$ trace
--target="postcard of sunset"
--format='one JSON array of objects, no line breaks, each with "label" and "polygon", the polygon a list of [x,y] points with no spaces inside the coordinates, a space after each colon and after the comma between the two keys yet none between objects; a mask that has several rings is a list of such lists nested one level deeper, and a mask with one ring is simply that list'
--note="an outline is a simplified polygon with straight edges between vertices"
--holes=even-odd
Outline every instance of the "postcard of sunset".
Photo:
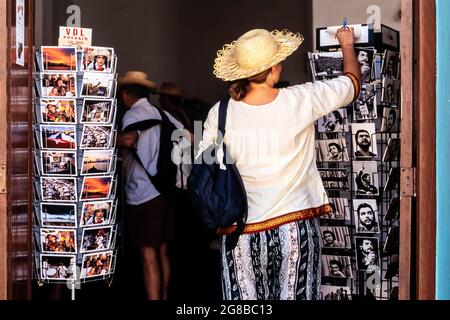
[{"label": "postcard of sunset", "polygon": [[43,67],[44,71],[77,71],[77,57],[76,48],[72,47],[42,47],[42,59]]}]

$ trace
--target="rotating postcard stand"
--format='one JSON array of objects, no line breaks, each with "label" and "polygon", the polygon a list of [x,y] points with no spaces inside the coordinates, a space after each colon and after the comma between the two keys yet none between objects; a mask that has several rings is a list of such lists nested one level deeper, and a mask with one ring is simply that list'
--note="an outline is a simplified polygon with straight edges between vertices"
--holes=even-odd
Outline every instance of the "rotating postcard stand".
[{"label": "rotating postcard stand", "polygon": [[[322,282],[319,299],[329,300],[370,299],[395,300],[398,284],[398,261],[399,191],[398,172],[399,165],[400,94],[400,58],[398,45],[387,47],[378,40],[381,36],[374,34],[367,43],[354,45],[363,76],[362,91],[354,103],[331,113],[318,120],[316,135],[316,151],[319,171],[328,194],[333,212],[320,218],[322,245]],[[309,53],[310,63],[313,81],[336,78],[343,73],[342,53],[336,50],[336,46],[325,46],[326,39],[317,38],[321,52]],[[398,32],[385,27],[384,31],[394,32],[398,40]],[[330,28],[320,28],[316,31],[321,34]]]},{"label": "rotating postcard stand", "polygon": [[[116,126],[117,104],[116,100],[117,80],[115,71],[117,66],[117,57],[113,48],[99,47],[87,47],[79,51],[74,47],[46,47],[36,48],[35,81],[36,93],[34,108],[35,121],[34,126],[35,137],[34,160],[34,192],[35,196],[34,209],[34,273],[39,285],[52,284],[66,284],[72,292],[72,299],[75,299],[75,290],[81,288],[81,284],[100,280],[111,281],[114,275],[118,249],[116,245],[119,226],[117,222],[117,149],[115,144],[117,133]],[[102,56],[103,63],[97,63],[97,56]]]}]

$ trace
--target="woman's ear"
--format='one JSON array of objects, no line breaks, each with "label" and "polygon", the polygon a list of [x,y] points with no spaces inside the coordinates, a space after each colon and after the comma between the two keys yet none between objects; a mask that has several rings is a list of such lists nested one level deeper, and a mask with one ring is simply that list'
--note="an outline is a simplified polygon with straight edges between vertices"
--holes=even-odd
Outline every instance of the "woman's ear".
[{"label": "woman's ear", "polygon": [[279,73],[280,69],[280,65],[278,64],[276,65],[271,67],[271,74],[276,75]]},{"label": "woman's ear", "polygon": [[276,66],[277,65],[273,66],[272,65],[270,73],[272,74],[276,74],[277,70],[276,71]]}]

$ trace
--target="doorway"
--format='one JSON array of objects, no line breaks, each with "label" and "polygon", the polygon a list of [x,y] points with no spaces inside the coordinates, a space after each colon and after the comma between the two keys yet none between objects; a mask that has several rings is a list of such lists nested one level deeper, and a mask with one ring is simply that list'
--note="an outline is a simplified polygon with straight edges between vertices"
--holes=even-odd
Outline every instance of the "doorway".
[{"label": "doorway", "polygon": [[[27,0],[26,44],[57,45],[58,26],[67,24],[67,8],[74,4],[80,7],[82,27],[93,28],[93,41],[95,45],[116,47],[121,61],[118,72],[122,75],[126,70],[142,69],[158,82],[166,80],[180,80],[190,94],[212,104],[226,93],[226,88],[212,76],[212,63],[216,52],[223,43],[235,39],[245,30],[260,26],[268,29],[285,28],[307,35],[313,35],[313,6],[311,0],[299,1],[290,0],[275,4],[270,1],[243,1],[238,8],[225,4],[219,9],[208,1],[199,1],[195,5],[181,0],[170,0],[163,3],[144,2],[132,6],[126,1],[69,1]],[[428,133],[434,122],[429,112],[434,100],[426,84],[435,83],[429,68],[433,63],[433,55],[424,39],[434,39],[433,30],[420,28],[420,21],[434,21],[434,2],[424,4],[419,1],[401,0],[402,20],[402,64],[407,67],[402,70],[403,95],[402,152],[402,180],[400,264],[400,299],[432,298],[434,290],[434,208],[431,199],[436,198],[428,191],[434,189],[433,136]],[[9,253],[2,256],[0,278],[0,292],[4,298],[17,299],[40,298],[33,295],[32,242],[32,221],[33,121],[29,107],[32,103],[33,86],[32,82],[33,66],[32,50],[28,50],[25,55],[28,59],[25,67],[16,66],[11,55],[1,55],[0,66],[6,76],[0,80],[1,90],[5,90],[7,99],[1,102],[0,111],[5,115],[2,135],[7,141],[0,141],[3,151],[0,165],[5,163],[7,170],[7,194],[0,194],[1,208],[0,220],[2,241],[0,251]],[[292,83],[302,83],[310,80],[306,53],[314,48],[313,41],[307,39],[295,58],[286,62],[285,79]],[[2,35],[2,50],[15,49],[15,36],[12,28],[15,24],[15,1],[1,0],[5,14],[1,17],[9,27],[9,36]],[[424,62],[421,68],[414,67],[414,55]],[[141,23],[124,26],[127,21],[143,21]],[[414,39],[419,45],[413,50]],[[417,177],[417,189],[412,188]],[[416,203],[415,194],[420,195]]]}]

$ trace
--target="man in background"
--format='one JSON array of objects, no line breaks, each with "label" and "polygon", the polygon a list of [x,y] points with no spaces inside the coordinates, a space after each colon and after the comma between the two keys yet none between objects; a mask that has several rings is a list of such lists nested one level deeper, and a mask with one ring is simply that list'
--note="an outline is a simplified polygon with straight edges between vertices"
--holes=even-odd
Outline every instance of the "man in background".
[{"label": "man in background", "polygon": [[[128,126],[147,119],[154,119],[161,120],[161,116],[157,109],[148,100],[150,93],[156,89],[158,85],[149,79],[147,74],[138,71],[128,72],[127,74],[119,79],[119,96],[123,105],[127,110],[122,121],[122,127],[125,132],[119,135],[118,144],[122,149],[126,199],[126,219],[128,226],[128,234],[132,246],[139,249],[142,263],[144,280],[148,299],[153,300],[167,300],[170,275],[170,266],[167,247],[168,242],[173,241],[174,217],[173,203],[160,193],[151,182],[147,172],[152,176],[156,175],[159,150],[161,129],[159,125],[140,131],[126,131]],[[171,122],[178,128],[182,128],[181,124],[166,112]],[[130,149],[136,149],[142,164],[138,163]]]}]

